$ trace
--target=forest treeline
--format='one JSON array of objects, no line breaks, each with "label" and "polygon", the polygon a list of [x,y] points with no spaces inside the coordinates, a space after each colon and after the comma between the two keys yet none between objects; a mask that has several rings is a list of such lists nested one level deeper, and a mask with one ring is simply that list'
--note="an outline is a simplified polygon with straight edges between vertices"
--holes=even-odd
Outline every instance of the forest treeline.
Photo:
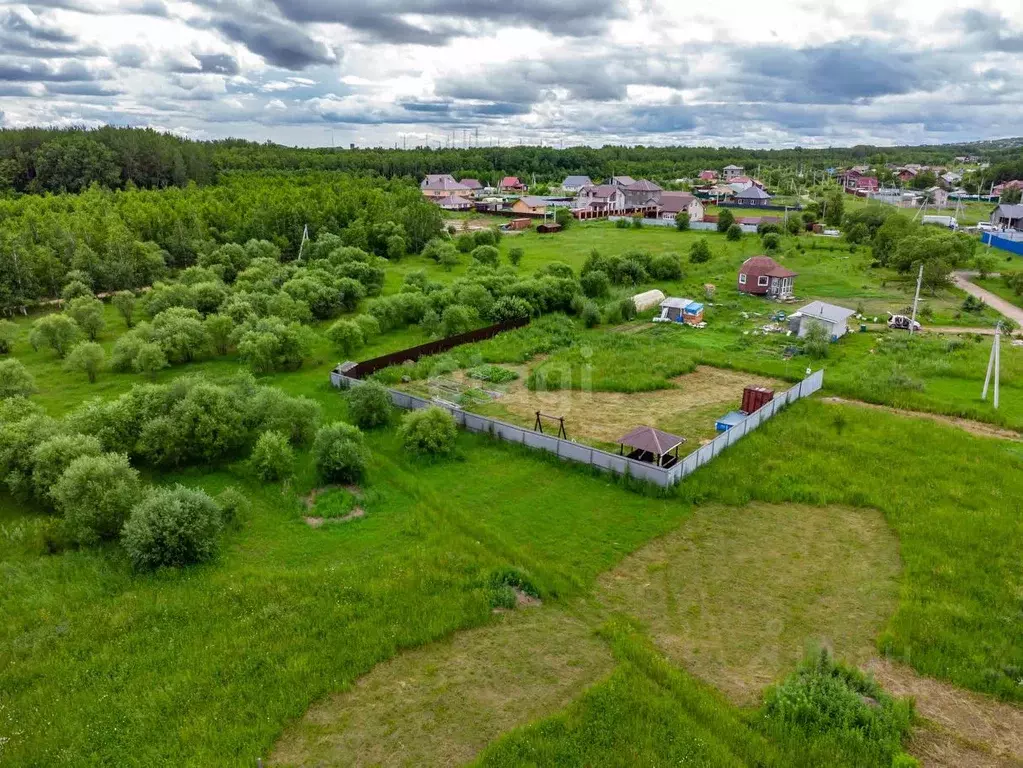
[{"label": "forest treeline", "polygon": [[183,269],[222,244],[268,241],[278,248],[284,261],[297,257],[306,225],[312,238],[324,231],[342,233],[344,244],[389,258],[400,258],[403,252],[417,252],[442,230],[441,211],[422,197],[417,187],[406,180],[355,177],[344,173],[227,174],[217,185],[151,190],[136,189],[110,190],[94,185],[81,194],[0,196],[0,311],[10,312],[41,299],[58,296],[70,271],[84,272],[95,291],[134,290],[151,284],[171,271]]},{"label": "forest treeline", "polygon": [[107,188],[157,188],[214,183],[222,174],[235,171],[338,171],[352,174],[420,178],[429,173],[447,173],[495,184],[503,175],[516,175],[529,182],[556,183],[569,174],[581,174],[604,180],[615,174],[664,180],[693,176],[703,169],[738,164],[751,171],[783,168],[798,173],[857,164],[882,165],[886,162],[932,164],[951,164],[955,156],[979,154],[994,166],[984,177],[996,182],[1023,177],[1023,151],[1016,147],[965,144],[894,147],[805,148],[762,150],[736,148],[615,146],[557,148],[530,146],[456,148],[366,149],[300,148],[239,140],[195,141],[146,129],[107,127],[96,129],[0,129],[0,189],[23,193],[82,192],[95,182]]}]

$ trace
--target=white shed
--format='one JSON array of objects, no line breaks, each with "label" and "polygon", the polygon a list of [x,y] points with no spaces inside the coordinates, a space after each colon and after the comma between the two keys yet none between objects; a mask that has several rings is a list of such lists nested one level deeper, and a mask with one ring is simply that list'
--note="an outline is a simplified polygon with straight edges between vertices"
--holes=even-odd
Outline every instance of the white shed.
[{"label": "white shed", "polygon": [[835,341],[848,332],[847,320],[857,313],[853,310],[819,301],[814,301],[800,309],[789,318],[791,329],[797,332],[798,337],[804,337],[811,327],[815,324],[823,325],[831,340]]}]

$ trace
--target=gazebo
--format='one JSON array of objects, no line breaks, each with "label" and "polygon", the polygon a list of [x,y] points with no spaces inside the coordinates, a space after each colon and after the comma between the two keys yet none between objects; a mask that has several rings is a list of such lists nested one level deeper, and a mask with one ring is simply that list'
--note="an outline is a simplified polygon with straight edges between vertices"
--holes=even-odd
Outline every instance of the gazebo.
[{"label": "gazebo", "polygon": [[678,447],[685,442],[685,437],[674,435],[652,427],[639,426],[617,440],[620,445],[620,454],[624,455],[625,445],[633,449],[627,456],[632,459],[655,464],[664,468],[669,468],[678,462]]}]

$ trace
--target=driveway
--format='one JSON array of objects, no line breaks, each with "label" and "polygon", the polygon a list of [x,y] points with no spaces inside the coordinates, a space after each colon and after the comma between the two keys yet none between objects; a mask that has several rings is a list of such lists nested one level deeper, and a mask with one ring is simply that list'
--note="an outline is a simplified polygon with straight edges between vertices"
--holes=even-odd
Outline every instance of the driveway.
[{"label": "driveway", "polygon": [[1023,326],[1023,308],[1018,307],[993,293],[972,283],[969,278],[973,277],[976,273],[960,272],[954,272],[953,277],[955,285],[975,297],[981,299],[989,306],[1008,318]]}]

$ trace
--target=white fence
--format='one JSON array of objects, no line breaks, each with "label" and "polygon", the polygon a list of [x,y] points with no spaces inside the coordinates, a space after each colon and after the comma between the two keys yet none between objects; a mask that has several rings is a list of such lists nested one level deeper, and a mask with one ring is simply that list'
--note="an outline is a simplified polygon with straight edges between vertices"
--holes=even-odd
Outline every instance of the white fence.
[{"label": "white fence", "polygon": [[[695,231],[717,231],[717,223],[706,221],[691,221],[689,225],[689,229]],[[658,226],[675,228],[675,220],[641,218],[643,226]],[[757,233],[757,225],[753,224],[740,224],[740,229],[745,233]],[[631,223],[634,219],[630,216],[610,216],[606,219],[613,222],[623,218]]]},{"label": "white fence", "polygon": [[[727,447],[737,442],[788,405],[819,390],[823,382],[823,370],[819,370],[786,391],[776,394],[773,400],[674,465],[667,469],[571,441],[539,433],[491,418],[467,412],[449,403],[429,400],[396,390],[388,389],[392,402],[397,407],[410,410],[438,406],[450,412],[457,424],[472,432],[485,433],[506,441],[549,452],[563,459],[587,464],[621,475],[629,475],[665,487],[674,485],[717,456]],[[332,385],[338,388],[348,388],[365,383],[334,370],[330,375]]]}]

